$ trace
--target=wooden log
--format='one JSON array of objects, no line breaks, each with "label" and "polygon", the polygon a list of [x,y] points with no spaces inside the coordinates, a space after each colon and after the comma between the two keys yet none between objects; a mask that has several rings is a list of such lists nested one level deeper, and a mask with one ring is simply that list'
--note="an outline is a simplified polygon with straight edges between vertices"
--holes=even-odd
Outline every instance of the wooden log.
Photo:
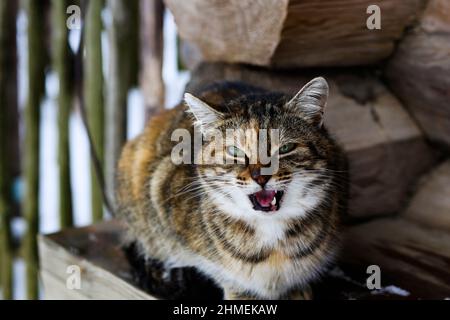
[{"label": "wooden log", "polygon": [[450,2],[446,0],[431,0],[424,13],[420,24],[401,41],[395,54],[388,64],[386,71],[388,82],[396,94],[403,101],[430,139],[450,147],[450,107],[449,103],[450,95]]},{"label": "wooden log", "polygon": [[175,0],[166,0],[166,4],[173,14],[181,36],[198,48],[206,61],[217,61],[246,63],[255,65],[280,67],[343,66],[369,64],[379,61],[389,56],[393,51],[395,43],[402,35],[405,28],[413,23],[423,7],[424,0],[401,1],[389,0],[377,1],[381,11],[381,30],[368,30],[366,22],[369,16],[365,11],[374,1],[364,0],[336,1],[330,0],[320,1],[306,0],[221,1],[195,0],[191,1]]},{"label": "wooden log", "polygon": [[383,286],[389,283],[404,290],[409,299],[444,299],[450,297],[450,234],[436,229],[424,227],[420,224],[400,218],[388,218],[377,220],[347,229],[346,240],[343,246],[342,263],[360,267],[360,273],[365,273],[368,265],[378,265],[381,270],[381,282]]},{"label": "wooden log", "polygon": [[143,91],[146,114],[147,119],[164,108],[165,96],[165,91],[164,82],[162,77],[163,57],[163,27],[164,5],[162,0],[140,0],[140,16],[141,26],[140,30],[141,34],[140,48],[141,52],[141,62],[140,85]]},{"label": "wooden log", "polygon": [[433,150],[426,144],[419,129],[399,102],[374,76],[354,71],[305,71],[301,73],[275,72],[259,68],[222,64],[202,64],[192,75],[192,79],[185,91],[195,93],[200,87],[219,80],[235,80],[242,81],[265,88],[294,95],[313,76],[324,75],[331,85],[330,96],[325,114],[325,125],[336,138],[348,155],[350,167],[350,216],[355,217],[367,217],[376,215],[391,214],[399,211],[406,203],[410,189],[420,174],[426,172],[434,162]]},{"label": "wooden log", "polygon": [[[103,28],[101,18],[101,11],[103,7],[103,1],[89,1],[87,4],[87,9],[85,29],[85,57],[83,67],[85,78],[83,83],[88,124],[91,132],[95,151],[101,164],[104,164],[104,120],[105,114],[104,107],[103,86],[104,82],[103,79],[101,37],[101,33]],[[94,222],[103,220],[103,202],[101,188],[95,172],[95,166],[91,163],[91,201],[92,219]]]},{"label": "wooden log", "polygon": [[73,215],[72,194],[70,170],[69,126],[69,120],[72,107],[72,96],[71,81],[72,77],[71,70],[72,57],[69,46],[68,39],[68,30],[66,26],[68,1],[54,0],[52,3],[52,18],[54,26],[53,31],[53,58],[54,68],[57,74],[59,83],[59,89],[57,101],[58,105],[58,153],[59,187],[59,209],[60,227],[65,228],[73,225]]},{"label": "wooden log", "polygon": [[[0,20],[2,27],[0,34],[1,47],[4,48],[0,54],[0,75],[5,82],[2,84],[3,88],[1,104],[3,107],[4,114],[6,121],[7,131],[9,132],[7,141],[4,142],[10,161],[8,161],[8,170],[11,178],[19,176],[21,168],[20,165],[19,135],[19,119],[17,87],[18,85],[17,76],[17,44],[16,33],[17,29],[16,24],[17,13],[19,4],[18,0],[13,0],[8,3],[2,4],[3,10]],[[14,212],[18,213],[18,208],[15,208]]]},{"label": "wooden log", "polygon": [[[1,157],[0,160],[0,287],[3,299],[8,300],[13,298],[13,252],[11,232],[11,203],[9,195],[10,191],[8,181],[7,162],[5,157]],[[0,135],[7,137],[4,130],[5,126],[3,122],[3,116],[0,116]],[[0,151],[4,151],[2,145],[0,145]]]},{"label": "wooden log", "polygon": [[27,299],[38,299],[38,270],[37,237],[39,226],[39,168],[40,132],[39,128],[40,120],[40,107],[41,99],[44,94],[45,74],[45,55],[46,51],[45,40],[45,2],[39,2],[32,0],[27,0],[25,4],[28,21],[28,68],[27,72],[28,90],[28,95],[25,113],[25,127],[24,162],[25,196],[23,200],[23,211],[27,224],[27,230],[23,244],[24,248],[24,256],[26,263],[26,273]]},{"label": "wooden log", "polygon": [[123,0],[108,0],[107,5],[111,13],[112,20],[107,29],[109,42],[109,71],[107,85],[107,97],[105,113],[106,128],[105,129],[105,150],[109,150],[105,154],[105,173],[106,191],[109,198],[114,200],[114,184],[116,167],[119,156],[127,137],[127,105],[128,91],[130,87],[132,76],[131,70],[133,69],[132,64],[129,37],[134,22],[131,8],[132,6],[131,2]]},{"label": "wooden log", "polygon": [[225,2],[196,0],[187,2],[179,0],[165,0],[166,4],[174,16],[181,36],[197,45],[206,59],[214,61],[241,62],[247,62],[259,65],[268,65],[280,39],[280,35],[287,12],[288,0],[272,0],[251,2],[235,0]]},{"label": "wooden log", "polygon": [[122,50],[126,52],[128,61],[129,62],[123,66],[128,70],[128,88],[131,88],[139,86],[139,73],[141,69],[141,30],[141,14],[140,16],[141,5],[140,0],[125,1],[128,27],[125,29],[127,33],[123,41]]},{"label": "wooden log", "polygon": [[450,232],[450,161],[446,161],[430,173],[424,176],[416,193],[413,197],[408,207],[402,215],[406,218],[413,220],[423,225],[439,228]]}]

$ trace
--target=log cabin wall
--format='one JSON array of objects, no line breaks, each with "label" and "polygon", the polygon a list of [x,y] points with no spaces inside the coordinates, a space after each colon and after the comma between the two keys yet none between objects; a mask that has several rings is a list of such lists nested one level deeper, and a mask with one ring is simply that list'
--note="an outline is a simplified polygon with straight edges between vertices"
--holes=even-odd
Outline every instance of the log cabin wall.
[{"label": "log cabin wall", "polygon": [[[402,37],[404,30],[415,22],[422,11],[425,1],[419,0],[397,1],[393,0],[373,1],[368,0],[316,1],[290,0],[287,9],[288,13],[284,23],[279,42],[270,62],[270,66],[281,67],[301,67],[366,65],[377,62],[388,57],[394,50],[396,42]],[[380,7],[382,20],[382,30],[368,30],[366,24],[367,15],[366,10],[371,4],[376,4]]]},{"label": "log cabin wall", "polygon": [[[366,25],[368,1],[359,0],[343,1],[289,1],[275,4],[258,1],[243,8],[230,3],[214,2],[197,0],[188,6],[176,0],[165,0],[174,15],[183,41],[181,57],[193,71],[191,82],[186,90],[192,90],[208,82],[220,80],[240,80],[293,95],[311,77],[324,75],[330,81],[331,93],[326,115],[325,124],[347,153],[350,165],[350,217],[355,219],[386,215],[394,215],[405,209],[416,188],[418,179],[433,167],[441,153],[429,144],[429,139],[444,143],[450,135],[445,135],[450,119],[448,106],[442,106],[449,94],[448,73],[449,62],[446,38],[450,29],[448,22],[448,4],[445,0],[377,1],[381,11],[381,30],[369,30]],[[283,18],[281,29],[269,19],[265,22],[272,25],[265,42],[257,40],[261,30],[268,30],[258,14],[264,6],[274,12],[274,16]],[[226,17],[234,16],[231,28]],[[419,42],[424,49],[415,51]],[[428,59],[433,52],[436,57],[432,61]],[[436,104],[441,107],[433,108],[429,104]],[[411,41],[416,43],[412,49]],[[273,50],[273,41],[277,42]]]},{"label": "log cabin wall", "polygon": [[284,68],[298,67],[341,66],[364,65],[378,62],[390,56],[394,50],[397,41],[402,37],[405,30],[416,22],[426,5],[426,0],[412,0],[406,1],[384,0],[375,2],[380,7],[382,18],[382,30],[368,30],[366,23],[367,16],[366,9],[374,2],[369,0],[325,1],[302,0],[264,1],[218,1],[196,0],[192,1],[174,0],[166,0],[166,4],[174,15],[181,37],[198,47],[205,61],[218,61]]},{"label": "log cabin wall", "polygon": [[[325,276],[318,297],[353,299],[389,298],[389,291],[370,291],[365,285],[367,265],[377,264],[383,269],[383,284],[400,288],[401,297],[424,299],[442,299],[450,297],[450,188],[450,98],[450,2],[446,0],[382,0],[375,2],[367,0],[164,0],[144,0],[132,1],[99,1],[95,21],[97,34],[91,44],[99,46],[102,29],[109,35],[110,63],[105,81],[111,121],[104,122],[109,127],[105,149],[110,176],[125,136],[126,102],[130,88],[136,84],[139,65],[141,70],[140,85],[149,117],[163,108],[165,93],[162,74],[163,44],[163,15],[165,6],[173,13],[181,39],[182,60],[191,71],[191,80],[185,91],[194,93],[202,86],[218,80],[237,80],[292,95],[313,77],[323,75],[330,83],[330,95],[324,123],[343,148],[349,159],[350,197],[343,251],[334,270]],[[39,237],[40,259],[39,271],[43,281],[45,298],[88,299],[152,299],[161,297],[144,292],[147,287],[133,278],[137,268],[127,257],[121,239],[126,231],[116,220],[89,227],[63,230],[57,234]],[[32,192],[24,202],[28,220],[25,253],[27,259],[28,295],[31,299],[38,297],[36,242],[38,227],[37,191],[39,159],[37,155],[39,104],[47,62],[41,61],[46,50],[35,41],[45,20],[43,12],[29,0],[26,12],[29,21],[28,38],[33,49],[29,62],[29,102],[27,106],[26,143],[27,185]],[[85,77],[86,90],[96,94],[93,101],[103,101],[103,80],[97,81],[101,73],[101,63],[92,63],[98,68],[90,68],[87,62]],[[67,291],[66,266],[81,265],[84,286],[82,291]],[[11,297],[11,257],[2,254],[0,275],[3,297]],[[368,7],[376,3],[381,9],[381,30],[369,30],[366,24]],[[112,15],[113,24],[102,25],[100,14],[105,5]],[[95,205],[94,221],[104,218],[102,204],[98,198]],[[9,239],[8,228],[0,227],[2,240]],[[104,121],[103,111],[98,107],[99,113],[88,115]],[[89,70],[96,86],[88,84]],[[87,31],[85,43],[88,52],[90,36]],[[83,60],[80,49],[75,60]],[[103,132],[100,121],[95,132]],[[3,241],[3,248],[14,247]],[[5,87],[6,81],[0,81],[0,89]],[[139,34],[142,46],[136,45]],[[135,61],[140,50],[140,62]]]},{"label": "log cabin wall", "polygon": [[419,24],[410,30],[400,42],[398,48],[386,67],[387,80],[389,84],[414,117],[428,138],[448,148],[450,147],[450,26],[450,2],[445,0],[431,0],[426,9]]},{"label": "log cabin wall", "polygon": [[[429,170],[436,161],[436,153],[426,142],[418,126],[399,101],[381,81],[373,70],[358,71],[354,69],[344,70],[300,70],[294,73],[286,70],[282,72],[247,66],[219,63],[202,63],[192,74],[192,79],[185,91],[194,93],[201,87],[217,80],[242,81],[265,88],[294,95],[308,80],[321,74],[328,79],[330,86],[330,95],[325,116],[325,125],[345,150],[349,159],[350,191],[349,214],[351,218],[368,218],[373,216],[395,214],[404,207],[418,177]],[[417,161],[409,161],[413,157]]]}]

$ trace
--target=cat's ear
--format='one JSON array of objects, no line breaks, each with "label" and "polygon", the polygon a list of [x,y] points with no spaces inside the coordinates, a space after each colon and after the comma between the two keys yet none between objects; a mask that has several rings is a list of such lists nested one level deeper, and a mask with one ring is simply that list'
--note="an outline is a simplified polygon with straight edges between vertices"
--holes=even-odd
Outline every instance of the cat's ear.
[{"label": "cat's ear", "polygon": [[321,77],[317,77],[309,82],[288,102],[286,106],[299,113],[309,122],[320,127],[323,123],[323,116],[328,97],[329,89],[327,81]]},{"label": "cat's ear", "polygon": [[194,116],[196,120],[195,124],[200,126],[203,132],[208,129],[213,128],[215,123],[222,117],[222,114],[211,107],[206,103],[189,93],[184,93],[184,100],[186,104],[189,108],[189,110]]}]

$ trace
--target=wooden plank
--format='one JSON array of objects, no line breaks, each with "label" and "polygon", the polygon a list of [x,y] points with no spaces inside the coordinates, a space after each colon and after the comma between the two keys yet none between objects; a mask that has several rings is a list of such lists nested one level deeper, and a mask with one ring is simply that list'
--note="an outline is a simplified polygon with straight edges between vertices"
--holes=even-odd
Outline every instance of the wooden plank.
[{"label": "wooden plank", "polygon": [[109,62],[107,88],[107,93],[105,109],[105,150],[109,150],[104,155],[104,165],[106,189],[107,196],[111,199],[114,199],[114,190],[116,165],[122,149],[127,137],[127,125],[128,91],[133,80],[136,74],[132,72],[138,62],[133,55],[134,47],[133,39],[135,35],[133,35],[133,27],[136,21],[134,14],[133,6],[138,4],[132,1],[118,0],[107,0],[106,4],[111,14],[111,22],[108,26],[107,30],[109,46]]},{"label": "wooden plank", "polygon": [[[85,40],[84,41],[85,53],[83,63],[83,72],[84,76],[83,85],[87,122],[92,136],[92,147],[95,151],[100,164],[104,165],[104,145],[105,141],[104,134],[105,128],[104,85],[103,72],[102,65],[103,61],[102,57],[101,36],[103,27],[101,18],[101,14],[104,4],[102,1],[91,1],[86,4]],[[91,160],[90,170],[91,190],[91,213],[93,221],[101,221],[103,218],[103,203],[101,185],[95,171],[95,163]]]},{"label": "wooden plank", "polygon": [[330,96],[325,114],[325,125],[336,138],[346,152],[349,159],[350,169],[350,215],[356,218],[397,213],[406,203],[408,195],[419,176],[432,167],[435,158],[432,150],[426,143],[418,127],[400,103],[381,83],[375,76],[354,70],[334,72],[325,70],[296,72],[274,71],[244,66],[217,63],[202,65],[193,72],[191,80],[186,89],[193,94],[203,86],[219,80],[242,81],[265,88],[293,95],[308,81],[318,75],[325,76],[330,84]]},{"label": "wooden plank", "polygon": [[165,96],[165,87],[162,75],[163,61],[163,27],[164,5],[162,0],[140,0],[140,44],[141,60],[140,83],[143,93],[145,106],[146,118],[147,119],[164,108]]},{"label": "wooden plank", "polygon": [[[121,248],[121,242],[120,235],[123,229],[117,222],[108,222],[96,226],[76,229],[69,229],[61,233],[39,237],[39,252],[41,260],[40,273],[42,277],[45,299],[155,299],[132,284],[132,277],[129,265]],[[67,278],[71,275],[67,273],[67,268],[72,265],[80,266],[81,272],[81,290],[69,289],[66,285]]]},{"label": "wooden plank", "polygon": [[13,214],[17,212],[12,197],[11,189],[14,178],[18,175],[20,166],[19,155],[19,147],[17,86],[17,63],[16,22],[18,7],[18,1],[9,1],[0,3],[0,42],[2,49],[0,52],[0,102],[2,106],[2,110],[0,113],[0,154],[3,154],[0,158],[0,286],[3,299],[12,299],[13,295],[13,252],[11,232],[11,219]]},{"label": "wooden plank", "polygon": [[58,174],[59,182],[58,186],[59,192],[59,220],[61,228],[69,227],[73,225],[73,208],[71,179],[70,170],[71,172],[69,137],[69,123],[73,102],[73,86],[71,76],[72,67],[71,65],[73,57],[69,46],[68,39],[69,31],[66,26],[67,20],[67,15],[66,10],[69,5],[69,1],[54,0],[52,3],[52,22],[55,26],[55,31],[52,35],[53,63],[53,67],[58,77],[58,93],[57,97],[58,117]]},{"label": "wooden plank", "polygon": [[22,201],[22,212],[26,220],[27,224],[26,234],[22,244],[26,263],[26,271],[27,299],[38,299],[38,259],[36,235],[38,234],[39,226],[39,184],[40,176],[39,172],[40,164],[40,126],[41,100],[45,93],[46,42],[45,39],[46,3],[27,0],[24,3],[28,24],[27,30],[28,52],[33,53],[28,55],[27,72],[27,82],[28,94],[26,106],[24,111],[25,117],[25,130],[23,152],[23,170],[25,186],[25,195]]}]

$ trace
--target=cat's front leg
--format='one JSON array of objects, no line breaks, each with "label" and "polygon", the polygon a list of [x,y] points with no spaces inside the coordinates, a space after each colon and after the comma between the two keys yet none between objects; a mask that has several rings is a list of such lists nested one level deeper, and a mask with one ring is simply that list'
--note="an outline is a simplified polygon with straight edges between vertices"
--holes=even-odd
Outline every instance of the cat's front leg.
[{"label": "cat's front leg", "polygon": [[247,292],[234,288],[229,287],[225,287],[224,290],[224,300],[258,300],[258,297],[255,296]]},{"label": "cat's front leg", "polygon": [[[247,291],[238,289],[233,287],[224,287],[224,300],[252,300],[267,299],[262,297],[259,297]],[[303,287],[293,289],[285,295],[280,296],[280,299],[293,300],[313,300],[313,292],[312,288],[308,285],[304,285]]]},{"label": "cat's front leg", "polygon": [[306,285],[301,288],[295,289],[289,292],[288,296],[287,294],[287,299],[290,300],[312,300],[313,298],[313,293],[312,288],[308,285]]}]

